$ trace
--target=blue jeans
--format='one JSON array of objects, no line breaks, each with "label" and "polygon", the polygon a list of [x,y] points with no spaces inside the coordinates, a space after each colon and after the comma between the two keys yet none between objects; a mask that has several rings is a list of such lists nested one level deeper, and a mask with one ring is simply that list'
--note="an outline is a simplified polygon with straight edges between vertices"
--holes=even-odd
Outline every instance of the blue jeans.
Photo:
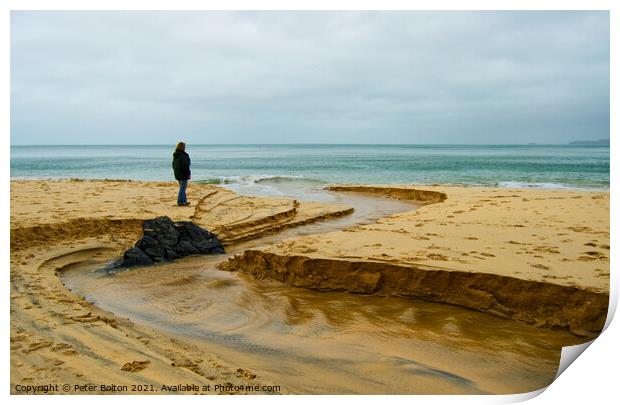
[{"label": "blue jeans", "polygon": [[187,204],[186,191],[188,180],[179,180],[179,189],[177,201],[177,204]]}]

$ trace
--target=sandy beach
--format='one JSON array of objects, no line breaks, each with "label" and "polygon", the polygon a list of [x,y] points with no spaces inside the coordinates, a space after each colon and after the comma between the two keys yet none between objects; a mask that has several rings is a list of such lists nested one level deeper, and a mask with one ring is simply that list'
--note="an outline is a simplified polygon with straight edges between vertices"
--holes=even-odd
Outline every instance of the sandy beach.
[{"label": "sandy beach", "polygon": [[221,268],[246,271],[261,277],[268,276],[295,286],[323,290],[342,290],[365,294],[378,293],[420,298],[454,304],[542,326],[565,328],[578,335],[595,336],[602,328],[606,319],[609,285],[609,193],[558,191],[543,191],[465,187],[443,187],[347,186],[332,186],[333,191],[355,191],[417,201],[425,205],[419,209],[382,219],[376,223],[332,233],[289,241],[258,251],[248,251]]},{"label": "sandy beach", "polygon": [[[252,240],[309,224],[334,221],[352,214],[352,206],[289,199],[243,196],[214,185],[192,184],[188,190],[189,207],[175,207],[176,184],[169,182],[13,180],[11,188],[11,386],[34,384],[44,380],[50,384],[137,384],[158,386],[180,384],[279,385],[267,371],[248,366],[242,357],[207,351],[200,343],[120,317],[101,308],[66,287],[60,277],[64,272],[99,267],[129,248],[140,238],[142,221],[164,215],[176,221],[189,220],[216,233],[234,254],[218,265],[221,271],[245,273],[253,283],[283,282],[289,287],[325,292],[353,293],[372,298],[419,299],[469,309],[517,324],[532,325],[543,330],[560,330],[582,340],[596,337],[605,323],[609,293],[609,192],[510,189],[440,186],[393,186],[333,185],[330,191],[407,201],[419,208],[397,213],[369,223],[323,233],[294,237],[258,247],[251,246]],[[511,392],[515,387],[488,387],[487,392]],[[179,282],[172,271],[166,271],[167,283]],[[522,387],[535,387],[537,382],[529,382]],[[290,392],[283,386],[278,393]]]},{"label": "sandy beach", "polygon": [[346,214],[351,208],[328,204],[300,203],[293,200],[244,197],[221,188],[205,185],[192,185],[187,198],[196,205],[189,207],[178,207],[173,203],[177,185],[173,183],[142,183],[122,181],[75,181],[11,181],[11,385],[42,381],[83,384],[205,384],[215,380],[231,384],[257,383],[256,375],[211,356],[205,362],[191,347],[161,336],[154,331],[114,317],[74,295],[62,285],[57,273],[79,264],[102,265],[96,258],[110,258],[120,255],[140,238],[142,220],[166,215],[177,221],[190,220],[216,231],[227,244],[294,225]]}]

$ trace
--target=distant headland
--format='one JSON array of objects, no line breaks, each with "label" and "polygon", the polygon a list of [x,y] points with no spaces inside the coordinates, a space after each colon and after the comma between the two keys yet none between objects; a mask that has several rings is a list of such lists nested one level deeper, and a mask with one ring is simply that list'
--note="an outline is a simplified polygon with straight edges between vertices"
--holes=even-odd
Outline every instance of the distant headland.
[{"label": "distant headland", "polygon": [[596,141],[588,140],[583,140],[573,141],[568,144],[573,145],[605,145],[609,146],[610,144],[610,138],[603,138],[605,139],[594,140]]}]

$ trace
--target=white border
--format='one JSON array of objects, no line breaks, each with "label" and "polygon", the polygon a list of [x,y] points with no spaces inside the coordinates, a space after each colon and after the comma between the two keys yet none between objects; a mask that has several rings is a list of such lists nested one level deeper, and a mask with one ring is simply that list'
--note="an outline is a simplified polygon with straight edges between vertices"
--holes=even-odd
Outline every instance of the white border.
[{"label": "white border", "polygon": [[[610,10],[611,60],[611,121],[610,134],[618,134],[618,95],[620,90],[617,77],[619,71],[618,56],[620,32],[618,28],[620,8],[617,1],[592,0],[588,1],[566,0],[523,0],[519,1],[483,0],[474,1],[458,0],[444,1],[386,0],[380,1],[360,0],[355,2],[334,0],[296,1],[270,0],[259,1],[239,0],[220,2],[208,0],[142,1],[97,0],[88,2],[75,0],[47,1],[18,1],[10,0],[3,2],[4,8],[0,21],[2,62],[1,69],[5,92],[0,113],[4,146],[2,171],[4,191],[2,225],[2,250],[5,264],[4,271],[5,280],[2,284],[3,301],[8,307],[9,287],[9,199],[10,157],[9,139],[10,77],[10,10],[114,10],[118,9],[145,10],[199,10],[203,9],[220,10],[307,10],[311,9],[330,10],[354,9],[359,10]],[[585,355],[579,358],[542,394],[533,399],[532,403],[565,403],[593,402],[607,403],[618,394],[617,370],[618,351],[616,342],[620,342],[619,326],[617,320],[588,348]],[[310,404],[318,401],[339,402],[350,399],[361,403],[374,403],[378,401],[429,403],[497,403],[521,401],[541,392],[515,396],[370,396],[350,398],[341,396],[256,397],[244,398],[259,403],[291,401]],[[21,402],[42,401],[55,403],[96,402],[121,399],[100,396],[78,397],[28,397],[10,396],[9,401]],[[3,317],[2,339],[5,349],[4,365],[1,378],[5,385],[5,393],[8,397],[10,380],[9,347],[9,310],[4,306]],[[611,194],[611,268],[615,262],[615,233],[618,223],[617,210],[614,206],[615,198]],[[617,305],[618,289],[618,277],[615,269],[611,271],[612,284],[611,289],[612,303],[610,315]],[[217,402],[242,400],[227,397],[212,398],[182,397],[183,401]],[[616,141],[611,135],[611,173],[617,173],[614,158]],[[170,397],[151,397],[138,399],[161,403],[168,402]],[[611,175],[610,190],[617,189],[617,178]]]}]

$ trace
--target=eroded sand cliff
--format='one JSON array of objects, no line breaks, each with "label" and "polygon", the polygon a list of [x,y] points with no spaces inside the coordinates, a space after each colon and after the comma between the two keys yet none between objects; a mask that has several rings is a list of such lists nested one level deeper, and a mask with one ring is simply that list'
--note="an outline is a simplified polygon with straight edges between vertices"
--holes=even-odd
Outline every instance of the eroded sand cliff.
[{"label": "eroded sand cliff", "polygon": [[371,193],[404,199],[411,199],[425,205],[416,210],[381,219],[376,223],[321,235],[313,235],[284,242],[259,250],[250,250],[221,265],[221,269],[247,271],[259,278],[269,277],[300,287],[321,290],[349,291],[355,293],[395,295],[449,303],[542,326],[565,328],[576,334],[590,336],[600,333],[606,319],[609,287],[609,193],[544,190],[519,190],[461,187],[365,186],[332,186],[332,190]]},{"label": "eroded sand cliff", "polygon": [[[265,248],[248,250],[222,265],[222,269],[245,271],[259,278],[272,278],[302,288],[422,298],[461,306],[546,327],[561,327],[580,335],[593,336],[600,330],[606,317],[609,286],[609,192],[487,189],[466,187],[360,186],[333,186],[334,191],[363,193],[417,201],[420,208],[340,231],[286,240]],[[352,208],[341,205],[243,196],[212,185],[191,184],[188,190],[189,207],[176,207],[176,183],[109,181],[11,181],[11,384],[16,385],[42,381],[67,383],[137,383],[150,384],[227,382],[233,384],[252,383],[274,383],[256,372],[153,330],[113,316],[64,288],[57,274],[71,268],[94,268],[119,255],[139,238],[143,219],[166,215],[176,221],[190,220],[219,234],[228,246],[298,225],[349,214]]]}]

